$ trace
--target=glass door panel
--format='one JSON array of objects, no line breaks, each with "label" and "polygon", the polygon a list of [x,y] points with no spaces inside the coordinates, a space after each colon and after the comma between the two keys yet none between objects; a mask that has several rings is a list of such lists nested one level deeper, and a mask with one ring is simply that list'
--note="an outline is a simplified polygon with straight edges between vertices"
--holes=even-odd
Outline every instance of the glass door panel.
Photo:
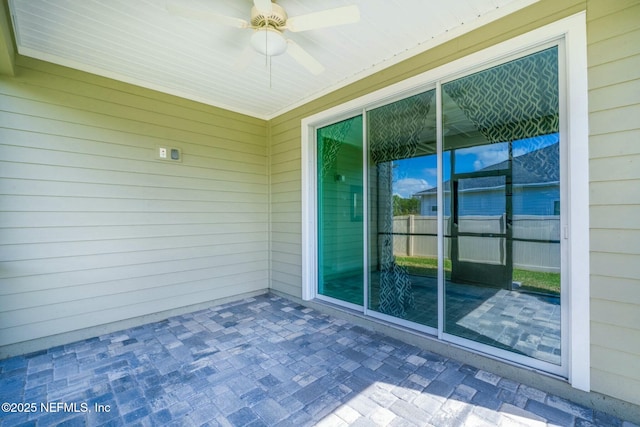
[{"label": "glass door panel", "polygon": [[560,199],[559,121],[557,51],[554,47],[442,85],[444,164],[450,164],[443,171],[443,190],[445,202],[445,268],[451,269],[445,283],[443,332],[478,343],[559,365],[561,361],[560,288],[560,250],[559,227]]},{"label": "glass door panel", "polygon": [[[445,340],[552,372],[562,367],[561,282],[561,199],[558,68],[558,47],[554,47],[439,85],[441,104],[436,106],[436,90],[428,90],[366,111],[366,144],[363,132],[364,119],[361,115],[317,129],[318,295],[344,305],[365,307],[366,314],[431,333],[440,333]],[[441,127],[436,124],[436,109],[441,108]]]},{"label": "glass door panel", "polygon": [[437,329],[437,190],[436,186],[437,168],[436,143],[435,90],[431,90],[369,111],[367,115],[369,156],[369,293],[368,309],[382,314],[432,327]]},{"label": "glass door panel", "polygon": [[317,134],[318,254],[318,294],[361,306],[363,305],[364,262],[363,215],[363,157],[362,115],[318,129]]}]

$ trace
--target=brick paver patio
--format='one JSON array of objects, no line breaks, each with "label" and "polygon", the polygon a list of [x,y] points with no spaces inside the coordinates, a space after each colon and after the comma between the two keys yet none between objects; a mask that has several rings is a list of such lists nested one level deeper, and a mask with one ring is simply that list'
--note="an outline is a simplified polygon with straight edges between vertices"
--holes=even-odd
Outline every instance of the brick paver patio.
[{"label": "brick paver patio", "polygon": [[273,295],[264,295],[67,345],[0,361],[0,399],[21,412],[0,412],[1,427],[18,425],[111,426],[133,425],[218,426],[508,426],[636,426],[630,423],[504,378],[440,356]]}]

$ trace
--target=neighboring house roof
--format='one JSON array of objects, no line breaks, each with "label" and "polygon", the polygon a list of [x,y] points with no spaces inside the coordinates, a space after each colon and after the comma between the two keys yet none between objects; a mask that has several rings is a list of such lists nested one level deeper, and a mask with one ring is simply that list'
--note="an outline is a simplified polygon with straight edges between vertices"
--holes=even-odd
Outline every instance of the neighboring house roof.
[{"label": "neighboring house roof", "polygon": [[[512,170],[513,176],[513,183],[517,185],[530,185],[554,183],[559,182],[559,144],[557,143],[513,158]],[[476,188],[489,188],[502,186],[505,182],[499,177],[484,177],[480,178],[466,179],[460,182],[460,190],[470,190]],[[506,169],[508,160],[483,168],[478,172]],[[433,187],[416,193],[413,197],[437,193],[437,187]],[[450,181],[448,180],[443,183],[444,191],[450,190]]]}]

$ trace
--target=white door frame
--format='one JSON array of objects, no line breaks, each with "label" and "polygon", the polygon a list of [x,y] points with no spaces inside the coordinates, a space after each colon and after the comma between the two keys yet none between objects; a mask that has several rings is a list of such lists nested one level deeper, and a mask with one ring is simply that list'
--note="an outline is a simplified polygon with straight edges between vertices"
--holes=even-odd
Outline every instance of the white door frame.
[{"label": "white door frame", "polygon": [[564,73],[565,88],[560,88],[560,109],[566,116],[560,130],[566,152],[567,194],[565,225],[562,232],[567,248],[564,263],[567,288],[562,304],[567,306],[566,315],[562,317],[563,335],[567,336],[568,349],[562,349],[567,355],[566,376],[573,387],[586,391],[590,391],[590,375],[589,244],[588,101],[586,31],[586,12],[568,17],[421,74],[340,105],[305,118],[301,121],[302,181],[302,298],[307,301],[316,297],[317,283],[317,215],[315,129],[346,117],[363,112],[366,107],[406,91],[412,91],[419,87],[433,84],[466,70],[479,68],[484,65],[552,41],[563,39],[565,55],[558,72]]}]

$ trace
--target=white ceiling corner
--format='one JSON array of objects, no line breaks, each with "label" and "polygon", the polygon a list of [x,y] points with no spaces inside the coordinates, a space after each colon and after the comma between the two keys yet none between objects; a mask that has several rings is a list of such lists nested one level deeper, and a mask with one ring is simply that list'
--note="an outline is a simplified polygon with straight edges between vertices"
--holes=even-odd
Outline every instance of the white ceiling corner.
[{"label": "white ceiling corner", "polygon": [[[399,62],[443,42],[531,4],[538,0],[449,0],[442,2],[419,0],[277,0],[290,17],[353,4],[359,6],[361,19],[358,23],[297,33],[285,32],[286,37],[292,39],[324,65],[325,71],[317,76],[310,73],[287,55],[272,57],[270,73],[264,57],[254,54],[245,70],[233,68],[250,42],[251,30],[194,21],[170,14],[166,8],[166,0],[9,0],[19,54],[108,77],[264,119],[272,118],[323,95]],[[252,4],[252,0],[180,0],[181,5],[248,20]]]}]

